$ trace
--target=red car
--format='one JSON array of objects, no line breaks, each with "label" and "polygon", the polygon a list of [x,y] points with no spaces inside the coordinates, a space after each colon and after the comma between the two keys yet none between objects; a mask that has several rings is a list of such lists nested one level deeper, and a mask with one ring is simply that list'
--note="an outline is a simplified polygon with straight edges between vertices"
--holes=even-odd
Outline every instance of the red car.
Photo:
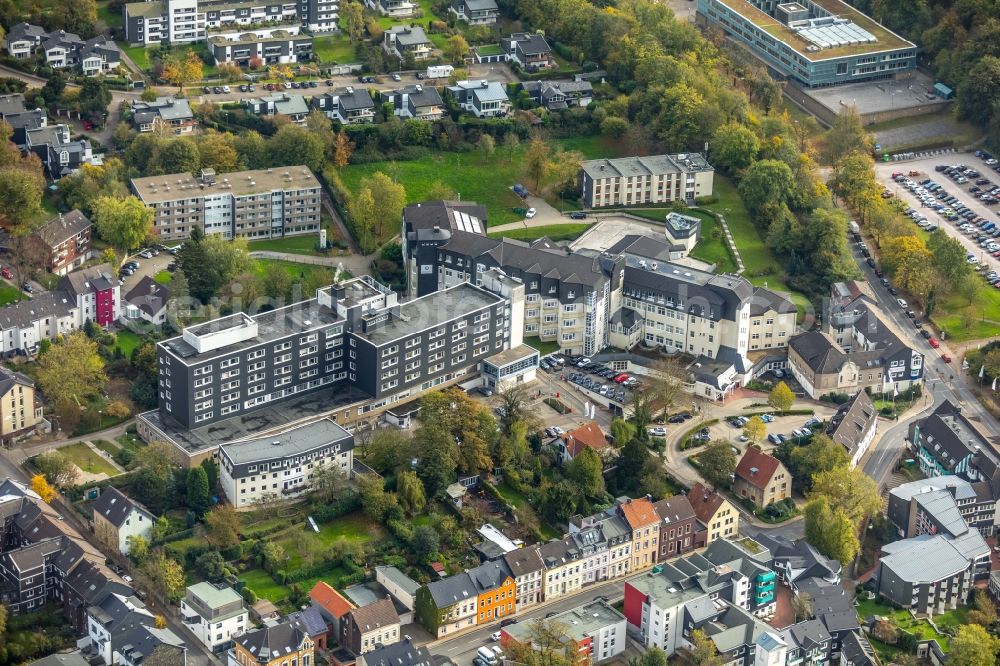
[{"label": "red car", "polygon": [[951,363],[952,361],[951,356],[946,353],[942,353],[941,357],[943,361],[947,363]]},{"label": "red car", "polygon": [[936,338],[932,337],[928,341],[931,347],[937,349],[940,345]]},{"label": "red car", "polygon": [[4,266],[0,271],[0,275],[4,278],[9,280],[14,278],[13,273],[9,267]]},{"label": "red car", "polygon": [[613,381],[620,384],[628,380],[630,376],[625,373],[621,373],[613,378]]}]

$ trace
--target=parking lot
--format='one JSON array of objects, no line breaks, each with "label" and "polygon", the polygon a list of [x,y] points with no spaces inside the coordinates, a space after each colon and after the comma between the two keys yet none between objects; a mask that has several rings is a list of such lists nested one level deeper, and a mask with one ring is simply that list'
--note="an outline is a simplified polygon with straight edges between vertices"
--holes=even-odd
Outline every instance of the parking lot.
[{"label": "parking lot", "polygon": [[[876,174],[880,181],[903,202],[914,210],[914,217],[921,218],[959,240],[970,256],[970,262],[983,266],[988,270],[1000,270],[1000,251],[1000,163],[988,164],[989,155],[978,156],[971,153],[956,153],[950,155],[905,162],[877,163]],[[965,167],[948,173],[937,168],[956,166]],[[892,173],[907,174],[897,182],[892,181]],[[981,200],[981,196],[992,196],[993,200],[988,202]],[[917,171],[919,175],[909,176],[910,171]],[[997,196],[988,195],[992,189]],[[998,243],[991,250],[990,243]]]}]

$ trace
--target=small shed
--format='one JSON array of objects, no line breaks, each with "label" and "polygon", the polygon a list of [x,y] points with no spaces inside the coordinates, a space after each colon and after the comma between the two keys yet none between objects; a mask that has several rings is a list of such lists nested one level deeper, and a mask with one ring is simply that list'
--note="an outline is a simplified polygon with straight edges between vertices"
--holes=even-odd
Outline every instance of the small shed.
[{"label": "small shed", "polygon": [[950,87],[940,82],[936,82],[933,87],[934,92],[940,97],[945,100],[951,100],[954,96],[954,91]]},{"label": "small shed", "polygon": [[459,483],[452,483],[445,489],[449,499],[457,508],[461,509],[463,506],[463,499],[467,493],[467,487]]}]

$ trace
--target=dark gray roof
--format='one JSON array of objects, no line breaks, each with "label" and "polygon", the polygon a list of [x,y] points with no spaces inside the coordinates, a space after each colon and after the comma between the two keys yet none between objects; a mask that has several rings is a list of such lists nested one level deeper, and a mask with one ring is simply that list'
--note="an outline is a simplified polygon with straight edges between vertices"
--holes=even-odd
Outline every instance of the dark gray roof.
[{"label": "dark gray roof", "polygon": [[150,119],[157,116],[165,120],[184,120],[194,118],[187,99],[177,99],[170,97],[160,97],[151,102],[135,101],[132,106],[133,115],[137,122]]},{"label": "dark gray roof", "polygon": [[754,289],[750,312],[751,316],[761,315],[769,310],[773,310],[779,314],[788,314],[797,313],[797,308],[787,294],[778,292],[762,287],[757,287]]},{"label": "dark gray roof", "polygon": [[791,567],[793,579],[788,582],[794,582],[800,578],[804,578],[816,576],[832,579],[839,575],[841,568],[840,562],[826,557],[820,553],[803,539],[799,539],[793,542],[782,536],[766,532],[762,532],[753,538],[769,551],[775,562],[784,564]]},{"label": "dark gray roof", "polygon": [[504,559],[512,575],[515,579],[522,576],[542,570],[544,566],[540,556],[538,546],[527,546],[527,547],[516,549],[505,554]]},{"label": "dark gray roof", "polygon": [[328,630],[326,623],[319,610],[315,606],[310,606],[304,609],[291,613],[286,617],[290,621],[299,621],[305,629],[309,636],[314,637],[321,634],[325,634]]},{"label": "dark gray roof", "polygon": [[90,662],[85,659],[78,650],[69,653],[53,654],[31,662],[27,666],[89,666]]},{"label": "dark gray roof", "polygon": [[114,276],[110,265],[106,263],[73,271],[64,276],[60,283],[62,287],[75,296],[92,293],[96,291],[102,291],[112,287],[118,283]]},{"label": "dark gray roof", "polygon": [[478,591],[481,593],[490,591],[500,587],[507,578],[513,576],[505,560],[500,559],[484,563],[477,567],[468,571],[470,576],[476,585]]},{"label": "dark gray roof", "polygon": [[686,495],[677,495],[657,501],[653,506],[663,523],[670,525],[695,518],[695,512],[689,500]]},{"label": "dark gray roof", "polygon": [[[474,218],[480,222],[480,228],[485,232],[487,213],[486,207],[470,202],[435,200],[411,204],[404,208],[403,213],[407,234],[416,233],[423,231],[433,231],[435,227],[441,230],[455,231],[463,229],[465,218]],[[421,238],[418,234],[414,239]]]},{"label": "dark gray roof", "polygon": [[652,262],[643,257],[625,253],[625,271],[626,291],[643,298],[663,298],[674,302],[677,308],[717,321],[721,319],[735,321],[739,307],[749,300],[753,292],[753,286],[744,277],[727,274],[712,274],[669,262]]},{"label": "dark gray roof", "polygon": [[683,249],[681,246],[668,244],[663,240],[639,234],[629,234],[624,236],[616,243],[606,250],[607,254],[614,255],[626,253],[634,254],[649,259],[659,261],[669,261],[671,251],[677,251]]},{"label": "dark gray roof", "polygon": [[861,440],[877,422],[878,413],[870,398],[864,390],[859,390],[857,394],[846,403],[841,406],[832,418],[826,433],[835,441],[844,446],[851,455],[856,451]]},{"label": "dark gray roof", "polygon": [[843,638],[841,645],[841,663],[850,666],[873,666],[880,663],[875,656],[874,650],[864,635],[860,632],[852,632]]},{"label": "dark gray roof", "polygon": [[443,609],[469,599],[476,599],[478,595],[477,587],[468,573],[464,572],[432,582],[427,585],[428,591],[438,609]]},{"label": "dark gray roof", "polygon": [[92,506],[93,511],[105,518],[118,528],[122,526],[133,510],[137,511],[145,515],[152,521],[154,517],[148,511],[112,486],[108,486],[94,502]]},{"label": "dark gray roof", "polygon": [[395,39],[398,44],[402,46],[413,46],[430,43],[430,41],[421,27],[417,26],[396,26],[387,31],[388,34],[395,35]]},{"label": "dark gray roof", "polygon": [[976,453],[977,447],[981,453],[991,451],[990,444],[957,408],[949,401],[945,401],[929,416],[918,423],[920,434],[921,444],[945,469],[953,470],[957,463]]},{"label": "dark gray roof", "polygon": [[831,636],[822,622],[818,620],[809,620],[793,625],[789,628],[798,645],[808,650],[816,646],[821,645],[830,640]]},{"label": "dark gray roof", "polygon": [[361,607],[352,609],[348,612],[359,631],[363,634],[378,628],[382,628],[400,623],[400,618],[391,599],[387,597]]},{"label": "dark gray roof", "polygon": [[165,651],[175,656],[178,664],[183,663],[182,655],[186,653],[184,641],[168,628],[161,629],[151,626],[139,625],[123,635],[114,642],[114,650],[129,659],[132,663],[139,664],[155,651],[160,652]]},{"label": "dark gray roof", "polygon": [[235,641],[251,654],[259,659],[265,657],[270,660],[300,649],[301,645],[309,636],[308,629],[303,621],[298,619],[294,620],[285,619],[279,623],[271,626],[265,626],[255,630],[247,632],[236,637]]},{"label": "dark gray roof", "polygon": [[19,41],[25,39],[29,39],[38,42],[42,37],[46,35],[46,31],[42,27],[24,22],[21,22],[11,27],[7,35],[7,42]]},{"label": "dark gray roof", "polygon": [[170,298],[170,290],[165,286],[157,282],[149,276],[144,276],[125,297],[125,301],[138,308],[150,316],[154,316],[165,308]]},{"label": "dark gray roof", "polygon": [[27,328],[40,319],[49,317],[60,318],[69,316],[75,307],[75,297],[63,290],[55,290],[39,294],[30,299],[23,300],[0,308],[0,330],[11,328]]},{"label": "dark gray roof", "polygon": [[551,53],[551,48],[545,39],[542,35],[527,33],[513,33],[507,41],[517,41],[517,48],[527,55],[531,55]]},{"label": "dark gray roof", "polygon": [[416,647],[408,638],[402,641],[382,647],[366,653],[362,657],[367,666],[431,666],[431,656],[427,647]]},{"label": "dark gray roof", "polygon": [[0,366],[0,396],[3,396],[15,386],[20,385],[27,387],[34,387],[33,380],[22,374],[4,367]]},{"label": "dark gray roof", "polygon": [[406,86],[397,90],[384,92],[380,95],[384,101],[393,101],[395,108],[403,108],[402,100],[402,96],[405,95],[409,105],[415,109],[434,106],[443,106],[444,102],[436,87],[417,84]]},{"label": "dark gray roof", "polygon": [[[498,6],[495,0],[461,0],[461,4],[463,4],[471,11],[479,11],[498,10]],[[454,4],[460,4],[457,0]]]}]

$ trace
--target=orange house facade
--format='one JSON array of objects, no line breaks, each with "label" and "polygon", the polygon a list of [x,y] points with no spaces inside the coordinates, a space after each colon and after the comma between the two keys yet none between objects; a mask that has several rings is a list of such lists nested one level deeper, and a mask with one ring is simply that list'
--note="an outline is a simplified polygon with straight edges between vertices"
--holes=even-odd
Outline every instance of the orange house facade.
[{"label": "orange house facade", "polygon": [[505,561],[500,560],[486,563],[468,571],[476,585],[477,593],[478,624],[484,624],[501,619],[516,612],[516,582]]}]

